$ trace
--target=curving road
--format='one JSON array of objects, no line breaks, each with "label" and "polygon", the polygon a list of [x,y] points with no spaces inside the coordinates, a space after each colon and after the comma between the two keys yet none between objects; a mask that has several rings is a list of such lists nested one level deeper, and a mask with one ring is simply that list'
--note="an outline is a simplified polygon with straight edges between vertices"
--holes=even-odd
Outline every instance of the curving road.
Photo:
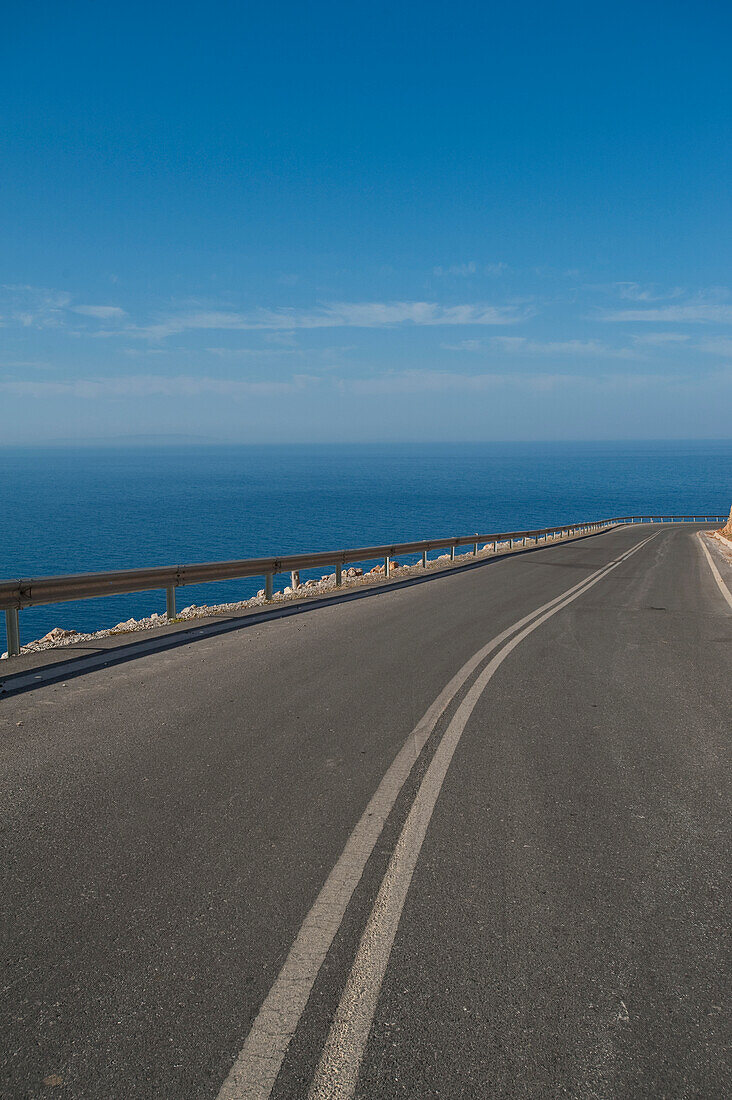
[{"label": "curving road", "polygon": [[1,1097],[69,1097],[75,1100],[462,1097],[723,1097],[732,1091],[725,1046],[728,981],[729,765],[732,615],[694,533],[687,527],[632,527],[495,561],[223,634],[200,633],[189,643],[14,694],[12,668],[0,703],[3,947]]}]

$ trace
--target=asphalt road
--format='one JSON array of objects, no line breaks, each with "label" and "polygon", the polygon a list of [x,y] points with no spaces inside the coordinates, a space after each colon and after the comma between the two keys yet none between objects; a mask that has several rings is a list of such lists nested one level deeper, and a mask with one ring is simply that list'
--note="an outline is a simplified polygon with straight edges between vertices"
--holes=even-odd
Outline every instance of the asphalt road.
[{"label": "asphalt road", "polygon": [[3,944],[1,1097],[107,1100],[147,1098],[500,1097],[726,1097],[732,1090],[727,1060],[728,908],[732,616],[690,528],[631,528],[503,559],[406,587],[211,636],[0,701]]}]

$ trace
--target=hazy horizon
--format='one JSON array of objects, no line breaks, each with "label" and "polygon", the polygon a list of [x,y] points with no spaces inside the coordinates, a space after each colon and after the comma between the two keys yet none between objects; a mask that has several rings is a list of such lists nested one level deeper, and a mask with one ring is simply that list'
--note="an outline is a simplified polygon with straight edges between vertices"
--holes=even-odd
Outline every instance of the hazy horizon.
[{"label": "hazy horizon", "polygon": [[513,446],[579,447],[677,445],[729,445],[732,441],[730,436],[704,437],[609,438],[525,439],[380,439],[255,441],[193,437],[181,435],[159,436],[121,436],[101,438],[97,437],[35,441],[0,442],[0,450],[112,448],[142,447],[163,449],[177,446],[182,448],[241,447],[282,449],[287,448],[375,448],[384,447],[427,448]]}]

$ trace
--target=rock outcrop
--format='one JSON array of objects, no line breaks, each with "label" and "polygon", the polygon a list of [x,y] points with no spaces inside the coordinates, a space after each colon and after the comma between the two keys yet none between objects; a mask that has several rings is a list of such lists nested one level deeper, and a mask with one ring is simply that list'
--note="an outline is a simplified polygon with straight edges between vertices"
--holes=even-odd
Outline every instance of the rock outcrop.
[{"label": "rock outcrop", "polygon": [[732,539],[732,510],[731,508],[729,518],[725,526],[721,529],[720,533],[727,538]]},{"label": "rock outcrop", "polygon": [[66,639],[72,638],[77,636],[78,632],[74,630],[68,630],[58,627],[54,627],[45,635],[39,640],[42,643],[56,643]]}]

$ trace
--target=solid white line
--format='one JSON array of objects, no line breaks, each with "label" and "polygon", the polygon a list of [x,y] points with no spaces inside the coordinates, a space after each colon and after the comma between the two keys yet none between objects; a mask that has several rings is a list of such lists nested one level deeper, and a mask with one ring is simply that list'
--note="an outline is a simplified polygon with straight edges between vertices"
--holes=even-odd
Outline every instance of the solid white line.
[{"label": "solid white line", "polygon": [[260,1009],[242,1048],[216,1100],[267,1100],[281,1067],[287,1048],[301,1017],[318,973],[342,921],[345,911],[396,800],[439,719],[455,696],[482,661],[500,644],[532,620],[571,594],[586,587],[589,580],[598,579],[633,551],[628,551],[506,629],[485,645],[458,670],[413,730],[383,778],[303,923],[284,964]]},{"label": "solid white line", "polygon": [[532,632],[595,585],[609,572],[651,540],[645,539],[602,574],[588,581],[583,587],[534,620],[503,647],[476,678],[458,707],[444,734],[421,783],[390,861],[368,921],[308,1095],[308,1100],[349,1100],[353,1097],[378,998],[406,897],[432,814],[454,753],[474,708],[493,675],[510,653]]},{"label": "solid white line", "polygon": [[697,532],[698,539],[706,557],[715,580],[723,596],[732,609],[732,595],[723,580],[713,560],[700,532]]}]

